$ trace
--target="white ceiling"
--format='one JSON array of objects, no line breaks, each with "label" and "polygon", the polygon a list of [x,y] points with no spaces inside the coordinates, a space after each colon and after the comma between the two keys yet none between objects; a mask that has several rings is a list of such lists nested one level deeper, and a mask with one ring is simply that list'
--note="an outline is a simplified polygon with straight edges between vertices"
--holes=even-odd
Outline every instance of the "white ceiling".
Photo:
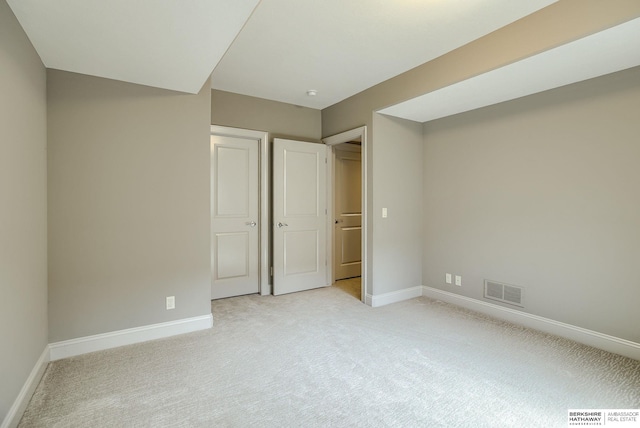
[{"label": "white ceiling", "polygon": [[[319,109],[327,107],[379,83],[435,58],[555,2],[556,0],[360,0],[262,0],[247,23],[213,73],[212,88]],[[316,97],[307,97],[306,91],[312,89],[319,91]]]},{"label": "white ceiling", "polygon": [[[556,0],[193,0],[7,0],[46,67],[196,94],[213,70],[212,88],[321,109],[417,66],[549,5]],[[310,88],[319,91],[315,98],[305,94]]]},{"label": "white ceiling", "polygon": [[27,34],[46,67],[190,93],[198,92],[246,22],[259,0],[191,0],[187,1],[167,0],[6,0]]},{"label": "white ceiling", "polygon": [[640,65],[640,18],[631,21],[486,73],[387,108],[380,110],[380,113],[420,122],[424,122],[540,92]]}]

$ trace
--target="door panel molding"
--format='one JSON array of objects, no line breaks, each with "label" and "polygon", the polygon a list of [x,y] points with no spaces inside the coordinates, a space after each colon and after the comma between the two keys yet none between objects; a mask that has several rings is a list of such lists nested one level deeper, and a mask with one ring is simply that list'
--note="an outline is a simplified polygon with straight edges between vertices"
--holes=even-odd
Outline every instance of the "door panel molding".
[{"label": "door panel molding", "polygon": [[[218,146],[214,147],[215,152],[213,159],[215,159],[214,171],[216,171],[217,176],[215,181],[218,187],[215,189],[218,196],[213,202],[213,212],[218,217],[231,217],[229,218],[246,217],[249,215],[250,195],[237,192],[224,192],[225,188],[220,187],[220,182],[219,178],[222,176],[237,183],[239,188],[248,188],[250,179],[249,174],[243,174],[242,171],[248,171],[250,162],[248,151],[244,149],[224,146]],[[241,162],[245,168],[235,168],[231,165],[236,165]]]},{"label": "door panel molding", "polygon": [[213,280],[219,280],[246,277],[250,277],[250,263],[249,258],[243,255],[249,254],[249,232],[237,232],[233,233],[219,233],[215,234],[215,241],[214,248],[218,254],[224,253],[224,256],[218,256],[215,260],[216,265],[219,260],[223,260],[222,266],[215,266],[214,272],[216,276]]},{"label": "door panel molding", "polygon": [[[284,275],[289,276],[300,274],[314,274],[320,272],[319,259],[318,255],[320,244],[320,240],[317,230],[300,230],[298,231],[284,231],[283,239],[285,256],[284,261]],[[313,249],[316,251],[309,251]]]},{"label": "door panel molding", "polygon": [[[315,217],[319,215],[320,185],[319,178],[320,172],[320,168],[325,168],[324,162],[321,163],[318,153],[311,153],[289,149],[285,149],[284,154],[284,166],[286,173],[284,180],[284,198],[285,202],[283,215],[285,219],[292,216],[300,216]],[[296,184],[311,181],[317,183],[312,192],[307,188],[304,189]]]}]

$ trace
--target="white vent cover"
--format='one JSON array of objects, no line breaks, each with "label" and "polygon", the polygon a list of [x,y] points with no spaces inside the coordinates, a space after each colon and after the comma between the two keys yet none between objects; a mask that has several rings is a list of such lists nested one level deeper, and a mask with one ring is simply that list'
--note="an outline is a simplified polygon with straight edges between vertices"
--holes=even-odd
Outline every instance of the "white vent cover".
[{"label": "white vent cover", "polygon": [[484,297],[490,299],[505,303],[523,307],[523,300],[524,288],[512,285],[500,283],[495,281],[485,280]]}]

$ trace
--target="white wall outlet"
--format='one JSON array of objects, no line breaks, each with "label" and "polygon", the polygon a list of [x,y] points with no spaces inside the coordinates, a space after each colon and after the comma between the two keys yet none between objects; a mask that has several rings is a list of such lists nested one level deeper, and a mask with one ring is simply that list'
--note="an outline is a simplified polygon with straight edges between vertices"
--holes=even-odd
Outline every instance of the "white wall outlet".
[{"label": "white wall outlet", "polygon": [[460,286],[462,285],[462,280],[461,276],[456,275],[455,278],[455,285]]},{"label": "white wall outlet", "polygon": [[382,208],[382,218],[387,218],[388,214],[387,208]]},{"label": "white wall outlet", "polygon": [[168,310],[175,309],[175,296],[170,296],[166,297],[166,309]]},{"label": "white wall outlet", "polygon": [[445,280],[447,284],[452,284],[452,275],[450,273],[446,273],[446,275]]}]

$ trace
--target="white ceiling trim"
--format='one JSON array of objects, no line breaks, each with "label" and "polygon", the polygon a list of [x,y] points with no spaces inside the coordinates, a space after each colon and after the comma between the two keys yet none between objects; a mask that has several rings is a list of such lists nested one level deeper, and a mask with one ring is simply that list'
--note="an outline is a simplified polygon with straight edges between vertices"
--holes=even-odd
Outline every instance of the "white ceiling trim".
[{"label": "white ceiling trim", "polygon": [[628,22],[497,69],[378,111],[380,113],[419,122],[425,122],[514,99],[611,73],[640,65],[640,18]]}]

